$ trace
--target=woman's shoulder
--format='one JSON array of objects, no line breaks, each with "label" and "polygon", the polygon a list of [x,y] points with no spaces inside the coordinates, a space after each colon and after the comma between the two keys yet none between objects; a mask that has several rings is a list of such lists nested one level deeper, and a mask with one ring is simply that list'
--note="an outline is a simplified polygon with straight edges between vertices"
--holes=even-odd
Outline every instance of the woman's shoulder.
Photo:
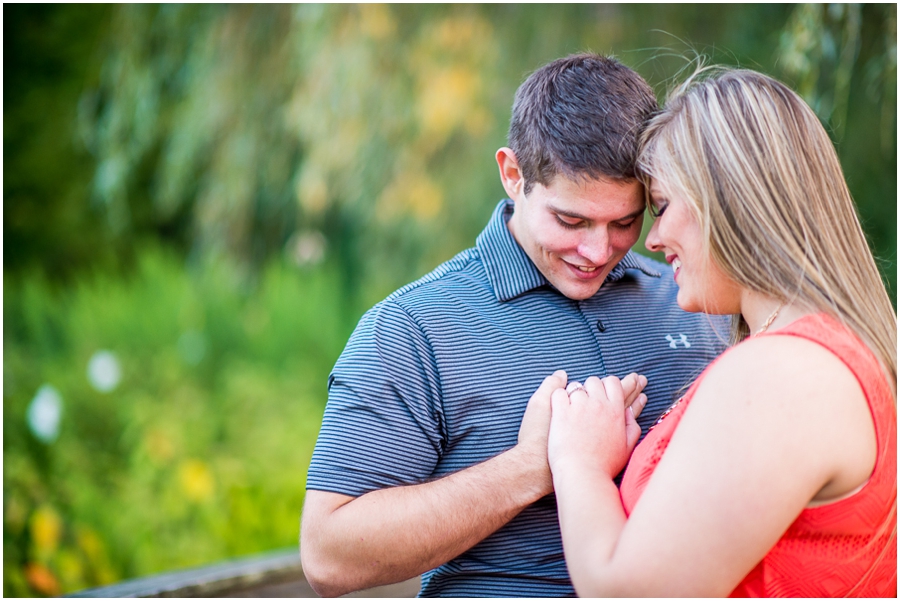
[{"label": "woman's shoulder", "polygon": [[777,470],[785,454],[791,455],[794,466],[803,466],[816,490],[816,500],[832,499],[856,487],[871,474],[877,450],[872,409],[865,384],[823,337],[789,335],[801,329],[790,325],[762,336],[754,336],[733,347],[711,366],[697,390],[685,419],[691,418],[707,429],[725,427],[729,436],[739,440],[754,440],[756,449],[768,449],[772,470]]},{"label": "woman's shoulder", "polygon": [[805,380],[828,381],[834,379],[846,379],[849,375],[865,388],[866,384],[884,379],[880,364],[871,349],[848,327],[832,316],[820,312],[807,314],[778,329],[748,338],[728,350],[712,367],[721,375],[730,377],[747,370],[756,370],[761,378],[791,376]]},{"label": "woman's shoulder", "polygon": [[[789,397],[792,403],[820,404],[827,398],[839,399],[848,395],[852,397],[866,396],[862,388],[861,376],[854,367],[855,362],[848,358],[848,353],[868,353],[867,349],[847,329],[834,319],[822,314],[811,314],[800,318],[780,329],[761,335],[751,336],[728,350],[709,368],[703,383],[707,388],[728,389],[733,398],[771,398],[777,403]],[[869,353],[868,368],[878,367],[874,357]]]}]

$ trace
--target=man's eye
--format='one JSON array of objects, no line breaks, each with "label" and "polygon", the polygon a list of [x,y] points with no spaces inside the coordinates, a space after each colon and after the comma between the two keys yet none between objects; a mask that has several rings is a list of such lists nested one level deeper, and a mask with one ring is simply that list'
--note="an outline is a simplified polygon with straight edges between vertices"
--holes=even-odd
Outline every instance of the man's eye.
[{"label": "man's eye", "polygon": [[575,220],[572,222],[567,221],[558,215],[556,215],[556,219],[560,225],[564,227],[569,229],[573,229],[578,228],[582,224],[582,220]]},{"label": "man's eye", "polygon": [[635,222],[637,218],[632,218],[624,221],[614,222],[614,226],[624,229],[630,228]]}]

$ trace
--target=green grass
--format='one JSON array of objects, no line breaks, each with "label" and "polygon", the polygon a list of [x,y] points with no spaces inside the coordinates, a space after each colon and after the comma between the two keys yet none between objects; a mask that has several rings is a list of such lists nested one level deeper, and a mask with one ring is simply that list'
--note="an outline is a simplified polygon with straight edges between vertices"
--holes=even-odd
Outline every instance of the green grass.
[{"label": "green grass", "polygon": [[[224,265],[188,268],[172,256],[153,250],[144,251],[138,270],[127,279],[98,274],[63,290],[53,289],[37,274],[4,283],[4,595],[15,596],[58,594],[138,576],[296,544],[307,469],[326,400],[327,375],[347,339],[352,322],[342,318],[340,284],[324,266],[304,271],[283,263],[272,264],[252,288],[246,286],[238,272]],[[31,432],[26,420],[27,406],[43,384],[51,384],[64,400],[58,439],[44,444]],[[121,381],[113,391],[95,391],[87,377],[87,363],[98,349],[114,352],[121,366]]]}]

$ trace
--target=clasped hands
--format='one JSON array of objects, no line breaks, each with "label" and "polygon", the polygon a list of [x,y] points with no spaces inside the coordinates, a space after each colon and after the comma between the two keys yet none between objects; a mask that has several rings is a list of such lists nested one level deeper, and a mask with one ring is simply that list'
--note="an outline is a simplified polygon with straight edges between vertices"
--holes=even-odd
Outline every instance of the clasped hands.
[{"label": "clasped hands", "polygon": [[643,391],[647,383],[647,378],[634,372],[622,378],[611,376],[604,378],[590,377],[581,386],[571,383],[567,392],[568,378],[566,372],[560,370],[547,377],[530,399],[520,427],[517,447],[542,464],[544,482],[548,493],[552,488],[551,470],[554,474],[564,471],[600,470],[605,477],[613,478],[623,469],[640,437],[641,429],[636,420],[646,404],[647,398]]}]

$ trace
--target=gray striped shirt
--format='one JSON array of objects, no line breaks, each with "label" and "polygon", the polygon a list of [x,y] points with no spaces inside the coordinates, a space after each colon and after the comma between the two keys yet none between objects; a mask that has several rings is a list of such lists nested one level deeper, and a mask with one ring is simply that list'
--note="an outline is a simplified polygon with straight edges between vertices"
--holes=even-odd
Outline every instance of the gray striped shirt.
[{"label": "gray striped shirt", "polygon": [[[727,330],[724,319],[683,312],[676,305],[677,286],[668,267],[629,251],[593,297],[582,301],[569,300],[549,284],[505,227],[514,205],[502,200],[476,244],[417,281],[398,290],[364,314],[329,378],[329,398],[307,479],[307,488],[357,496],[376,489],[423,482],[467,468],[514,446],[527,401],[546,376],[561,368],[573,379],[638,372],[647,376],[648,403],[639,420],[644,432],[723,348]],[[494,596],[539,597],[575,595],[565,565],[553,494],[526,508],[508,524],[464,554],[424,575],[421,596]]]}]

